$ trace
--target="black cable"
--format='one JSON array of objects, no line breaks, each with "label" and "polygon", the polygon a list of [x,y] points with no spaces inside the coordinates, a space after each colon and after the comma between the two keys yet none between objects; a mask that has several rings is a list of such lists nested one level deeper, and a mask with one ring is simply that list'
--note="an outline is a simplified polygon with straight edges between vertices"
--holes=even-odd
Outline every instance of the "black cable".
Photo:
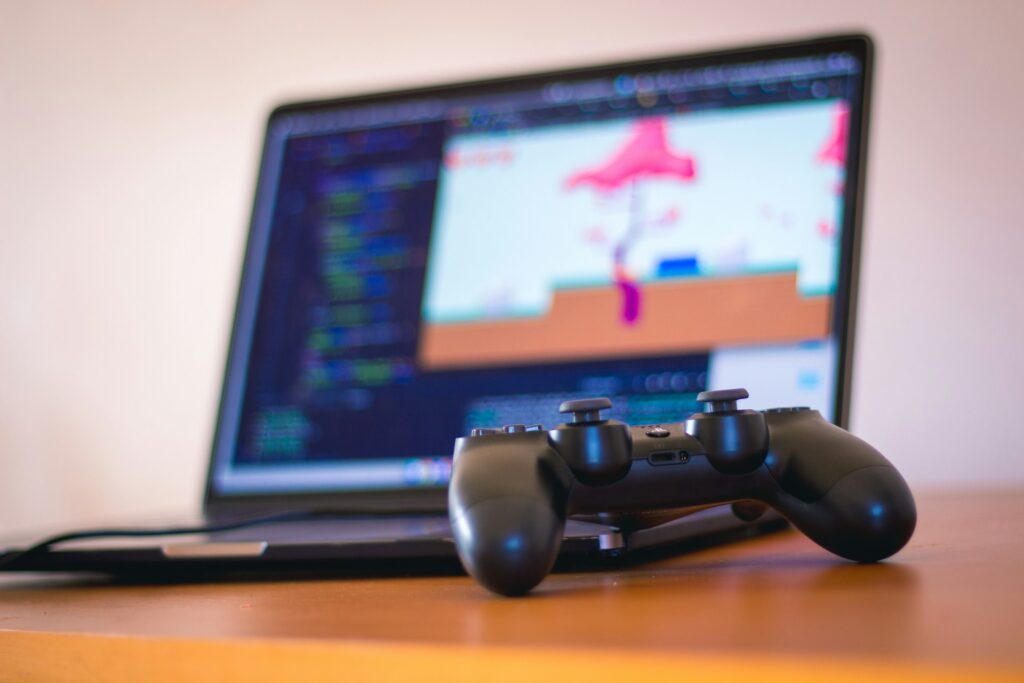
[{"label": "black cable", "polygon": [[23,550],[11,552],[0,558],[0,571],[11,570],[13,566],[24,561],[28,557],[49,551],[52,545],[76,540],[102,538],[151,537],[222,532],[269,523],[302,520],[320,516],[328,513],[308,510],[284,512],[265,516],[199,526],[185,527],[149,528],[138,528],[134,529],[122,528],[95,529],[64,533],[47,538]]}]

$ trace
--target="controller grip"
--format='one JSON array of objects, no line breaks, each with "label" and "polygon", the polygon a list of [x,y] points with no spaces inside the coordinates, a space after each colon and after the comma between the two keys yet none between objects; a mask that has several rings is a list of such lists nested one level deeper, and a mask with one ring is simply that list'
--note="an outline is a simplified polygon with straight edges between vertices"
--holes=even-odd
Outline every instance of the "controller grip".
[{"label": "controller grip", "polygon": [[523,595],[538,584],[551,570],[557,557],[563,537],[570,474],[567,467],[549,447],[525,450],[502,444],[491,444],[487,446],[468,447],[457,453],[449,490],[449,514],[453,535],[461,562],[468,573],[489,590],[507,596]]},{"label": "controller grip", "polygon": [[854,561],[869,562],[879,561],[897,552],[909,541],[916,524],[916,506],[909,488],[901,475],[886,458],[869,444],[823,419],[816,410],[785,410],[766,412],[771,449],[764,463],[778,484],[773,501],[768,501],[810,538],[833,553]]},{"label": "controller grip", "polygon": [[801,531],[818,544],[833,553],[856,562],[876,562],[895,554],[909,541],[915,529],[917,516],[914,499],[904,479],[893,466],[885,464],[870,466],[850,472],[841,478],[818,500],[810,502],[782,493],[775,507]]}]

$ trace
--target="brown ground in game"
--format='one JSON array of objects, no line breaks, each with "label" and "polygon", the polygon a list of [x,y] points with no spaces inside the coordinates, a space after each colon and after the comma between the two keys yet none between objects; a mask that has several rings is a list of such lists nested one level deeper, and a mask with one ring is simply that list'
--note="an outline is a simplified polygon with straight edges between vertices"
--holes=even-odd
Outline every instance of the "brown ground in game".
[{"label": "brown ground in game", "polygon": [[789,342],[823,338],[828,334],[831,296],[804,297],[798,292],[795,272],[729,277],[676,280],[643,285],[640,316],[634,325],[626,325],[620,320],[621,295],[615,286],[557,291],[549,313],[541,317],[423,325],[418,361],[424,370],[435,370],[564,360],[665,354],[709,349],[718,346]]}]

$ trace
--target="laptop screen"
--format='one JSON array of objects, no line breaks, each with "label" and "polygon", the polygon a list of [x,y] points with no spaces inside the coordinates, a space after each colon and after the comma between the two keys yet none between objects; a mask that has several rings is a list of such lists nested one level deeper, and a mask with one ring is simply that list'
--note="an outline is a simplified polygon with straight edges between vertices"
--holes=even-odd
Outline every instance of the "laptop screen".
[{"label": "laptop screen", "polygon": [[559,422],[558,403],[568,399],[607,395],[615,405],[609,415],[635,425],[678,421],[700,408],[694,399],[701,390],[746,386],[751,408],[807,404],[836,420],[848,299],[847,264],[853,199],[864,64],[857,52],[825,49],[793,56],[731,55],[715,60],[671,60],[279,108],[270,120],[225,387],[212,476],[212,488],[221,495],[396,489],[443,486],[448,480],[453,439],[474,427]]}]

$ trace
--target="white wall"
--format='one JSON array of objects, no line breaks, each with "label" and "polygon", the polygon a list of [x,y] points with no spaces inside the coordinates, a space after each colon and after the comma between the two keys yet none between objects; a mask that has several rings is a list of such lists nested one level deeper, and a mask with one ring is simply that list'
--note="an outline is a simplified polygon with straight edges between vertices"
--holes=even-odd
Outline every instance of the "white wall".
[{"label": "white wall", "polygon": [[1020,209],[1024,139],[1019,126],[1024,108],[1024,2],[671,1],[362,2],[0,2],[0,530],[160,510],[182,510],[199,504],[264,115],[281,100],[688,51],[855,28],[875,35],[880,50],[872,135],[852,427],[891,457],[915,485],[1024,482],[1016,387],[1024,385],[1023,228]]}]

